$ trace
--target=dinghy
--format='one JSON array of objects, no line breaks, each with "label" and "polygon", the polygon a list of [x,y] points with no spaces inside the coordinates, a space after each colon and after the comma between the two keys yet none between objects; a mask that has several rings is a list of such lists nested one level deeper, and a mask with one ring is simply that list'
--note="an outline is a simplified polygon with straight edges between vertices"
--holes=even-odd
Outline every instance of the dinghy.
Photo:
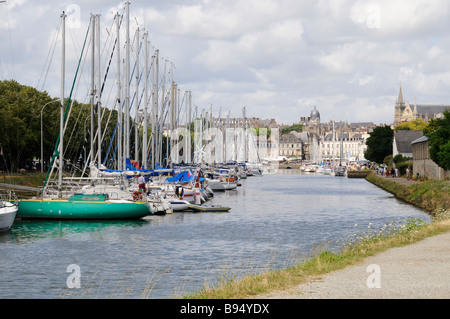
[{"label": "dinghy", "polygon": [[232,208],[222,206],[214,205],[210,206],[192,205],[192,204],[188,206],[189,209],[195,212],[227,212]]}]

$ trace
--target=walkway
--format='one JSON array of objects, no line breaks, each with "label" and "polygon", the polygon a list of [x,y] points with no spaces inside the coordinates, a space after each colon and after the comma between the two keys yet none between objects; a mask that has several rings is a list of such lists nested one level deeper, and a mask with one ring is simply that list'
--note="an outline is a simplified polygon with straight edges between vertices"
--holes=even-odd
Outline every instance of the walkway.
[{"label": "walkway", "polygon": [[377,255],[366,259],[359,264],[315,278],[309,283],[303,284],[287,291],[274,293],[257,297],[263,299],[347,299],[351,298],[366,299],[407,299],[411,298],[422,299],[450,299],[450,232],[429,238],[420,242],[399,248],[393,248]]}]

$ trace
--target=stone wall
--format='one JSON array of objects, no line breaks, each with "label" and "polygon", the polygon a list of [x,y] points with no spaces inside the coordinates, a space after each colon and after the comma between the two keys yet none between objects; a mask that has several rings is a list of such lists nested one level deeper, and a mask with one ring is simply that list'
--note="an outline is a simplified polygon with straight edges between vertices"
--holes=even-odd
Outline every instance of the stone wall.
[{"label": "stone wall", "polygon": [[413,155],[413,176],[416,176],[418,172],[420,177],[424,177],[430,179],[436,179],[441,180],[450,179],[450,171],[444,169],[439,167],[435,162],[430,159],[429,152],[429,147],[427,138],[424,137],[415,142],[412,143]]},{"label": "stone wall", "polygon": [[430,159],[423,159],[421,160],[413,160],[413,176],[417,176],[415,175],[419,172],[419,176],[428,178],[429,179],[436,179],[441,180],[450,179],[450,171],[444,169],[439,167],[435,162]]}]

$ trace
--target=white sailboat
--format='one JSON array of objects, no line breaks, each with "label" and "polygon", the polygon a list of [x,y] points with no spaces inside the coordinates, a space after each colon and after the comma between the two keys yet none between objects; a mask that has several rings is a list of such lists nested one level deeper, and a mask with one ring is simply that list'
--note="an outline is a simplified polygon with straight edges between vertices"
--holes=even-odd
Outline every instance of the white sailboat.
[{"label": "white sailboat", "polygon": [[13,224],[16,217],[17,210],[18,208],[18,204],[17,199],[11,191],[5,189],[0,191],[0,232],[8,231]]}]

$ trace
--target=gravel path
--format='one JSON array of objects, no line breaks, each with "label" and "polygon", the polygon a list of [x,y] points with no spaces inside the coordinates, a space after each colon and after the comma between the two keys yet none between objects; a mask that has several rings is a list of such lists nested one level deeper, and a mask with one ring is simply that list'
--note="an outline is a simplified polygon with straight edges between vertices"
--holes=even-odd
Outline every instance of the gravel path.
[{"label": "gravel path", "polygon": [[421,299],[450,299],[450,232],[427,238],[421,242],[398,248],[393,248],[377,255],[366,259],[359,264],[316,278],[309,283],[300,285],[288,291],[274,293],[257,297],[263,299],[348,299],[352,298],[365,299],[406,299],[410,298]]}]

